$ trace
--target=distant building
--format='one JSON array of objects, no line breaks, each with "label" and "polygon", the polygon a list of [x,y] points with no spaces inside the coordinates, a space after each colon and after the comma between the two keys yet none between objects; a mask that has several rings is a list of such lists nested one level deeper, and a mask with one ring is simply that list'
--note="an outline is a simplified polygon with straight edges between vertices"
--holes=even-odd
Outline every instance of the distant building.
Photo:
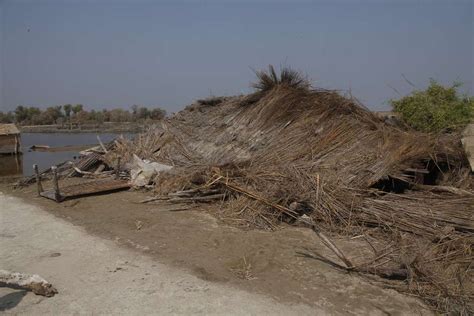
[{"label": "distant building", "polygon": [[13,124],[0,124],[0,154],[16,154],[20,153],[20,141],[21,139],[20,132],[17,127]]}]

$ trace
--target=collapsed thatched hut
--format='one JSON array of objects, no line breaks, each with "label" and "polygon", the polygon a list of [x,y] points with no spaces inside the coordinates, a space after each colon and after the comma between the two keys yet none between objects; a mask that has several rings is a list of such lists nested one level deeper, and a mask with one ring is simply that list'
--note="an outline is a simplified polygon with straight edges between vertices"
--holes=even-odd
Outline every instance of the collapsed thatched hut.
[{"label": "collapsed thatched hut", "polygon": [[455,306],[459,310],[468,310],[467,298],[474,293],[471,282],[458,283],[459,277],[473,279],[473,271],[469,266],[474,258],[474,201],[473,182],[459,134],[437,135],[422,133],[389,123],[365,108],[354,99],[332,91],[311,88],[303,78],[290,70],[283,70],[279,77],[271,67],[268,73],[258,72],[257,92],[249,95],[197,101],[178,114],[140,136],[133,142],[121,142],[109,155],[131,159],[132,155],[174,166],[172,170],[159,174],[152,183],[160,201],[176,201],[176,196],[184,196],[181,200],[210,202],[212,197],[218,198],[205,207],[224,219],[240,218],[240,226],[275,229],[280,221],[295,224],[303,216],[312,220],[320,228],[333,233],[372,236],[386,244],[385,253],[377,253],[373,261],[354,263],[365,271],[380,275],[380,271],[396,271],[406,282],[404,289],[421,296],[440,310]]}]

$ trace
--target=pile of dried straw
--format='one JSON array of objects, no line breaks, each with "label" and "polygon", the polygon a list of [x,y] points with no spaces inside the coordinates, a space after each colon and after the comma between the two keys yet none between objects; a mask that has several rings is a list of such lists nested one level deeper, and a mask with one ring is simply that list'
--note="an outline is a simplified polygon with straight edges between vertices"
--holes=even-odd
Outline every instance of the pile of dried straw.
[{"label": "pile of dried straw", "polygon": [[201,100],[131,142],[122,142],[112,154],[130,158],[132,154],[175,166],[170,172],[159,175],[155,180],[155,192],[162,196],[178,191],[204,196],[209,192],[219,197],[207,206],[224,219],[244,227],[275,229],[280,221],[295,223],[305,214],[319,228],[333,233],[375,237],[386,246],[374,250],[374,258],[364,262],[351,262],[345,265],[346,270],[373,273],[388,278],[403,280],[397,288],[422,297],[438,310],[468,312],[474,296],[473,276],[474,208],[473,182],[458,135],[430,135],[388,125],[353,99],[344,97],[336,92],[309,88],[307,82],[290,71],[278,77],[271,67],[269,73],[259,72],[258,92],[245,96]]}]

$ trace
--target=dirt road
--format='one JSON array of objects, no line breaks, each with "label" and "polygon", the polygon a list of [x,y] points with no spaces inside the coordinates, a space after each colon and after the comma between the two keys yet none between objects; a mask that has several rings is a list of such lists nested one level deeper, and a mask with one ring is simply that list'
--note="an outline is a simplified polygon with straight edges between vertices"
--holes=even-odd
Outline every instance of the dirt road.
[{"label": "dirt road", "polygon": [[82,230],[16,198],[0,194],[1,239],[0,248],[2,252],[0,262],[0,267],[11,270],[39,274],[52,283],[59,290],[59,294],[52,298],[45,298],[18,290],[0,288],[1,310],[9,313],[34,314],[217,314],[226,314],[230,312],[237,315],[260,314],[313,314],[319,311],[304,305],[281,304],[267,297],[249,294],[243,291],[201,280],[193,276],[155,262],[149,258],[119,247],[112,242],[90,236]]},{"label": "dirt road", "polygon": [[[85,198],[78,204],[59,204],[43,199],[33,199],[35,206],[9,194],[0,193],[0,268],[27,273],[36,273],[48,280],[60,291],[54,298],[45,298],[17,290],[0,288],[0,311],[16,314],[201,314],[267,315],[271,314],[300,315],[310,314],[353,315],[417,315],[430,313],[420,302],[391,290],[384,289],[338,271],[324,263],[295,256],[294,243],[299,240],[313,242],[300,230],[286,230],[272,233],[246,232],[215,224],[209,215],[198,212],[192,214],[156,212],[136,206],[132,209],[129,201],[139,198],[134,192]],[[254,264],[251,278],[244,280],[234,277],[224,263],[234,255],[239,259],[244,248]],[[121,224],[130,222],[130,216],[140,218],[146,226],[137,232],[133,220],[130,229]],[[225,243],[222,247],[210,247],[210,236]],[[34,192],[26,191],[18,195],[34,197]],[[270,254],[261,251],[275,248]],[[285,268],[287,261],[293,268]],[[97,232],[100,237],[90,235]]]}]

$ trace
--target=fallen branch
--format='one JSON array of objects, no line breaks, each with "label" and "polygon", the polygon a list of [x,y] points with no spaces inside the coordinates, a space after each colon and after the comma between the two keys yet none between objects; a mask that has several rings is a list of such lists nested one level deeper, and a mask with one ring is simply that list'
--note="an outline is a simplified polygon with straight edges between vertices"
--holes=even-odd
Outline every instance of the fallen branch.
[{"label": "fallen branch", "polygon": [[167,200],[170,198],[167,196],[157,196],[149,198],[139,201],[139,203],[147,203],[159,200]]},{"label": "fallen branch", "polygon": [[24,274],[15,272],[11,272],[6,270],[0,270],[0,285],[8,287],[25,289],[31,291],[36,294],[48,297],[52,297],[59,292],[51,284],[41,277],[35,274],[33,275]]},{"label": "fallen branch", "polygon": [[182,196],[184,197],[176,196],[158,196],[147,199],[140,201],[140,203],[147,203],[155,201],[162,201],[172,203],[198,202],[208,202],[225,198],[225,194],[214,194],[212,195],[190,197]]}]

